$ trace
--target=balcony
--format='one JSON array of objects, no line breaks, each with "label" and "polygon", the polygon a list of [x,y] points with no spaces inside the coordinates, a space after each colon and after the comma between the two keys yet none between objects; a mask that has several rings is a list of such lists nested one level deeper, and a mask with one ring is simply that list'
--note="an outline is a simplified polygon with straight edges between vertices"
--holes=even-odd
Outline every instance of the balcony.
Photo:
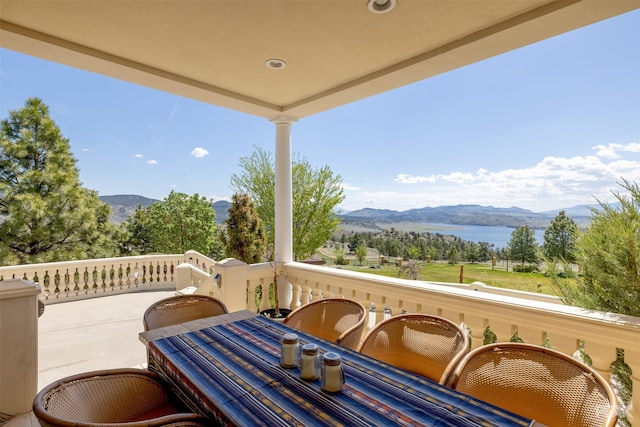
[{"label": "balcony", "polygon": [[[270,307],[268,292],[261,292],[273,282],[273,270],[270,263],[248,265],[232,258],[216,262],[195,252],[180,255],[158,255],[4,267],[0,267],[1,343],[0,373],[3,377],[0,412],[13,416],[28,414],[35,393],[45,385],[60,377],[90,370],[120,367],[142,366],[146,360],[145,351],[137,336],[142,329],[142,312],[152,302],[179,291],[207,294],[222,299],[231,311],[246,309],[256,311]],[[359,301],[371,308],[367,329],[385,317],[405,311],[436,314],[464,324],[469,328],[474,349],[483,344],[484,336],[492,331],[500,342],[517,337],[529,343],[545,344],[571,355],[583,353],[589,356],[596,370],[610,379],[612,362],[622,359],[631,370],[633,389],[640,390],[640,319],[566,306],[540,295],[494,289],[480,284],[466,285],[409,281],[292,262],[283,265],[282,274],[293,301],[303,304],[313,299],[330,296],[342,296]],[[625,411],[631,423],[639,419],[640,393],[636,392]],[[29,424],[29,415],[10,421],[12,427]],[[36,298],[41,298],[46,308],[43,316],[38,320]],[[17,383],[4,380],[17,375],[28,380]],[[22,287],[22,291],[15,291],[15,284]]]}]

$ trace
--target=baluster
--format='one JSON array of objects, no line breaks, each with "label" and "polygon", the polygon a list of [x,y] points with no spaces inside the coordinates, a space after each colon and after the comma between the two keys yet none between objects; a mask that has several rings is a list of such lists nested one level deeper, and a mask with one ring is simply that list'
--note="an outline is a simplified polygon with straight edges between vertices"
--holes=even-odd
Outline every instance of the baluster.
[{"label": "baluster", "polygon": [[43,280],[45,291],[44,289],[45,296],[48,301],[50,293],[49,287],[50,285],[50,277],[48,273],[48,270],[45,270],[45,274],[43,278]]},{"label": "baluster", "polygon": [[131,284],[131,274],[132,270],[130,264],[131,263],[127,263],[127,266],[125,270],[126,282],[127,288],[130,288]]},{"label": "baluster", "polygon": [[70,286],[69,288],[70,282],[70,276],[68,270],[69,269],[65,269],[64,280],[64,291],[67,295],[68,297],[68,293],[70,292]]},{"label": "baluster", "polygon": [[85,293],[88,293],[89,289],[89,274],[88,269],[86,266],[85,268],[82,276],[84,285],[83,286],[84,291],[85,289]]},{"label": "baluster", "polygon": [[139,270],[138,263],[136,263],[134,269],[133,276],[134,274],[134,283],[136,286],[136,287],[138,286],[138,282]]},{"label": "baluster", "polygon": [[80,275],[78,269],[76,267],[73,275],[74,289],[76,295],[78,295],[80,290],[79,284],[80,282]]},{"label": "baluster", "polygon": [[101,285],[101,287],[104,293],[106,291],[107,285],[106,280],[107,274],[105,266],[103,265],[100,273]]},{"label": "baluster", "polygon": [[56,297],[58,297],[60,292],[60,287],[59,289],[60,281],[60,275],[57,269],[56,272],[54,276],[55,291]]},{"label": "baluster", "polygon": [[253,312],[257,312],[259,304],[258,305],[257,298],[258,298],[257,287],[259,285],[255,285],[252,282],[248,281],[247,286],[247,294],[248,310]]},{"label": "baluster", "polygon": [[114,279],[115,275],[115,269],[113,264],[112,263],[108,273],[109,275],[109,286],[111,289],[113,291],[115,287]]},{"label": "baluster", "polygon": [[164,261],[163,266],[163,280],[166,284],[167,280],[167,275],[168,267],[166,261]]},{"label": "baluster", "polygon": [[118,285],[121,290],[123,287],[123,276],[124,272],[123,269],[122,264],[119,264],[117,275],[118,277]]}]

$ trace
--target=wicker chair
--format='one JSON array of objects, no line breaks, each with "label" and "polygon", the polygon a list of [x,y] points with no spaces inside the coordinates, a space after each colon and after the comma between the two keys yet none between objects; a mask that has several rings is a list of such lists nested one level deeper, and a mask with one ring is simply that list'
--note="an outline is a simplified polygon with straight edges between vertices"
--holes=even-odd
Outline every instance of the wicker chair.
[{"label": "wicker chair", "polygon": [[178,296],[173,296],[156,302],[147,308],[143,316],[143,322],[145,331],[162,327],[181,323],[206,317],[214,316],[228,313],[228,309],[223,302],[215,298],[203,295],[182,295]]},{"label": "wicker chair", "polygon": [[156,374],[142,369],[113,369],[104,371],[94,371],[67,377],[50,384],[41,390],[34,399],[33,408],[34,414],[43,427],[102,427],[109,426],[136,427],[159,426],[181,426],[204,427],[207,419],[186,409]]},{"label": "wicker chair", "polygon": [[360,341],[366,318],[366,308],[360,303],[352,300],[341,298],[327,298],[311,302],[292,311],[284,320],[284,324],[355,350]]},{"label": "wicker chair", "polygon": [[462,359],[447,382],[449,386],[493,404],[530,418],[549,426],[559,426],[576,427],[615,426],[617,419],[617,401],[611,386],[595,370],[566,354],[537,345],[517,343],[498,343],[483,346],[473,350]]},{"label": "wicker chair", "polygon": [[358,350],[362,353],[402,369],[410,371],[442,383],[458,360],[469,351],[469,339],[465,330],[451,321],[442,317],[425,314],[401,314],[382,321],[368,332]]}]

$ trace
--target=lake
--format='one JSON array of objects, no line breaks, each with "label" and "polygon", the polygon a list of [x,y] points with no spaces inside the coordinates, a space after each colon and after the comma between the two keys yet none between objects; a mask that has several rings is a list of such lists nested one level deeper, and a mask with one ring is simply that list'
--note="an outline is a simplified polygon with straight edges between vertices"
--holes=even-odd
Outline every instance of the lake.
[{"label": "lake", "polygon": [[[464,240],[472,242],[487,242],[495,245],[496,249],[506,248],[515,229],[511,227],[497,226],[458,225],[454,224],[441,224],[427,223],[421,224],[411,223],[411,230],[408,228],[407,224],[401,224],[397,223],[393,226],[404,231],[423,231],[434,233],[446,234],[454,235]],[[535,229],[534,232],[538,244],[542,245],[544,241],[544,230]]]}]

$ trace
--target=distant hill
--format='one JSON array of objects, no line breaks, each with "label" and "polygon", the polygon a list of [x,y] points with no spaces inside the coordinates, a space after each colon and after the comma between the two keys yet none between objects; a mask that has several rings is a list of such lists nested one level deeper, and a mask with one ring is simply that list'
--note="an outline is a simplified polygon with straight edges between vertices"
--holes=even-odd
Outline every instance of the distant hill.
[{"label": "distant hill", "polygon": [[[466,225],[497,226],[516,227],[524,225],[534,228],[545,228],[559,211],[537,213],[532,211],[516,207],[506,208],[497,208],[489,206],[473,205],[456,205],[450,206],[428,207],[404,211],[384,210],[367,208],[346,213],[339,216],[345,224],[364,225],[376,225],[376,228],[384,228],[385,224],[404,223],[432,223]],[[587,207],[581,208],[576,207],[565,210],[567,214],[580,225],[587,225],[590,219],[590,212]]]},{"label": "distant hill", "polygon": [[135,195],[112,195],[108,196],[99,196],[100,200],[105,203],[111,206],[112,214],[110,218],[112,222],[119,224],[125,221],[128,217],[134,213],[138,205],[142,206],[143,208],[155,202],[159,202],[161,200],[151,199],[146,197]]},{"label": "distant hill", "polygon": [[[111,195],[109,196],[99,196],[100,200],[110,206],[112,210],[111,221],[117,224],[125,222],[128,217],[134,213],[138,205],[142,206],[143,208],[148,206],[155,202],[162,202],[161,200],[153,199],[136,195]],[[213,203],[213,207],[216,214],[216,222],[221,223],[228,217],[227,210],[231,203],[227,201],[221,200]]]},{"label": "distant hill", "polygon": [[213,203],[213,208],[216,214],[215,219],[217,223],[223,223],[228,217],[228,209],[230,205],[230,202],[224,200],[220,200]]},{"label": "distant hill", "polygon": [[[560,210],[541,212],[535,212],[517,207],[505,208],[497,208],[489,206],[473,205],[457,205],[451,206],[428,207],[403,211],[383,209],[366,208],[338,215],[345,225],[358,226],[377,229],[389,227],[399,223],[432,223],[464,225],[501,226],[512,227],[527,225],[533,228],[545,228]],[[134,213],[138,205],[145,207],[160,200],[152,199],[135,195],[115,195],[111,196],[100,196],[101,200],[112,207],[112,221],[118,224],[125,221],[128,216]],[[580,226],[588,225],[591,215],[590,206],[581,205],[564,209],[567,215],[573,219]],[[227,219],[230,202],[225,200],[220,200],[213,203],[213,208],[216,213],[216,223],[222,223]]]}]

